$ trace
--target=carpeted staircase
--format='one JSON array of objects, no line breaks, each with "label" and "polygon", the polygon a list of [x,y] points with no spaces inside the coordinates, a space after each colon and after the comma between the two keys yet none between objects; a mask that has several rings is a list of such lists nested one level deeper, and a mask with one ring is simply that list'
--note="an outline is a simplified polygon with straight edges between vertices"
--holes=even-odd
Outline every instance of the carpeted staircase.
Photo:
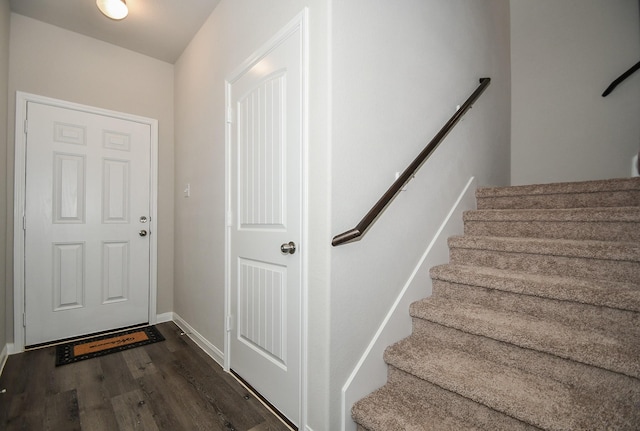
[{"label": "carpeted staircase", "polygon": [[354,405],[351,412],[361,431],[426,430],[448,431],[475,430],[640,430],[640,178],[480,189],[476,193],[478,210],[464,213],[465,235],[449,239],[450,263],[432,268],[433,295],[410,305],[413,327],[412,335],[387,348],[384,357],[389,367],[387,384]]}]

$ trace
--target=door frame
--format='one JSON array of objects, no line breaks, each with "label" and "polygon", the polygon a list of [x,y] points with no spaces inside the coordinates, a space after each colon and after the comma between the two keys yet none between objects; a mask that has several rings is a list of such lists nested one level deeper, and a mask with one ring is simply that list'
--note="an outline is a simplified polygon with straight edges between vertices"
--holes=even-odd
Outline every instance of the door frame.
[{"label": "door frame", "polygon": [[158,132],[158,120],[149,118],[90,106],[23,92],[16,91],[16,100],[14,182],[14,222],[13,271],[14,287],[13,291],[14,313],[14,343],[12,353],[24,352],[25,340],[24,314],[25,310],[25,236],[23,227],[25,214],[26,192],[26,139],[27,103],[31,102],[69,109],[131,121],[149,125],[151,134],[150,139],[151,148],[150,161],[150,219],[149,230],[153,234],[149,235],[150,247],[149,288],[149,307],[148,314],[149,324],[155,324],[157,320],[157,234]]},{"label": "door frame", "polygon": [[232,320],[230,274],[232,269],[230,240],[233,223],[233,209],[231,204],[232,190],[231,174],[233,161],[231,156],[233,117],[231,90],[233,83],[296,31],[300,31],[301,43],[301,78],[302,82],[301,97],[301,179],[301,252],[300,321],[299,383],[301,395],[298,418],[299,429],[306,429],[307,415],[307,396],[308,378],[307,374],[308,350],[308,252],[308,203],[309,199],[308,190],[308,97],[309,67],[308,8],[305,8],[268,40],[233,71],[225,81],[225,238],[225,300],[224,370],[229,372],[231,367],[230,350],[230,340],[232,328]]}]

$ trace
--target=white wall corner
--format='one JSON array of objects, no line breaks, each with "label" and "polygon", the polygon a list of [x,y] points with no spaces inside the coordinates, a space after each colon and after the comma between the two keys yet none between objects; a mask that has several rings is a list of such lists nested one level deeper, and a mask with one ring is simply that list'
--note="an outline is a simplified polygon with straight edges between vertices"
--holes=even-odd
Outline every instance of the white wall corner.
[{"label": "white wall corner", "polygon": [[156,316],[156,324],[164,323],[173,321],[175,320],[173,312],[168,312],[164,313],[158,314]]},{"label": "white wall corner", "polygon": [[430,267],[447,262],[449,254],[447,239],[451,236],[463,234],[463,211],[476,209],[475,190],[475,177],[471,177],[464,187],[434,236],[427,246],[421,258],[409,277],[356,366],[343,386],[341,396],[342,431],[356,431],[356,425],[350,414],[351,406],[357,401],[386,383],[387,375],[387,366],[383,360],[383,351],[390,345],[411,334],[411,319],[409,313],[409,305],[413,302],[425,297],[425,291],[431,292],[431,279],[429,275]]},{"label": "white wall corner", "polygon": [[203,336],[199,333],[176,313],[173,313],[173,320],[176,325],[205,352],[221,366],[224,364],[224,356],[223,352],[210,342]]}]

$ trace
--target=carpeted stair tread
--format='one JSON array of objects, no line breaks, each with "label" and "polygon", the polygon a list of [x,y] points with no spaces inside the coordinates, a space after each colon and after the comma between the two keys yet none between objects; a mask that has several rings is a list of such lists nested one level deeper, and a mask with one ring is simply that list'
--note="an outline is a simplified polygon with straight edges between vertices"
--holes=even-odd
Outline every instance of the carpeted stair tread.
[{"label": "carpeted stair tread", "polygon": [[464,304],[471,304],[481,306],[499,313],[506,312],[519,313],[531,318],[571,326],[577,329],[618,333],[640,338],[640,314],[636,312],[569,301],[564,301],[529,295],[516,294],[511,292],[453,283],[439,280],[435,280],[433,286],[436,298]]},{"label": "carpeted stair tread", "polygon": [[531,209],[507,209],[467,211],[463,215],[465,235],[494,236],[514,237],[519,236],[541,238],[576,239],[612,241],[640,241],[640,207],[612,207],[610,208]]},{"label": "carpeted stair tread", "polygon": [[[472,334],[436,323],[421,319],[414,319],[415,332],[429,342],[424,348],[432,348],[438,345],[443,345],[453,348],[481,357],[498,365],[515,368],[569,385],[580,391],[592,393],[597,392],[604,388],[608,394],[607,402],[622,402],[623,405],[634,406],[640,403],[640,379],[638,379],[597,367],[570,360],[546,353],[521,347],[486,337]],[[640,411],[635,412],[640,416]]]},{"label": "carpeted stair tread", "polygon": [[538,254],[555,256],[576,257],[636,262],[640,264],[640,243],[636,242],[581,240],[549,239],[520,237],[516,238],[506,237],[466,236],[454,236],[448,239],[449,248],[479,249],[517,253]]},{"label": "carpeted stair tread", "polygon": [[[402,370],[418,379],[425,380],[522,421],[547,430],[583,430],[602,429],[633,430],[640,418],[632,402],[638,400],[637,380],[629,379],[628,387],[614,388],[607,386],[591,390],[526,371],[519,368],[497,363],[482,356],[461,350],[420,334],[416,333],[389,347],[385,353],[385,359],[389,364]],[[624,405],[616,402],[609,403],[609,399],[620,400],[619,390],[630,394],[629,402]]]},{"label": "carpeted stair tread", "polygon": [[451,263],[511,270],[541,274],[562,275],[585,278],[606,279],[623,282],[640,283],[640,242],[622,242],[552,239],[469,236],[456,236],[448,239]]},{"label": "carpeted stair tread", "polygon": [[554,275],[536,274],[520,271],[516,271],[493,268],[455,264],[444,264],[431,268],[430,273],[432,279],[467,285],[479,286],[484,288],[565,301],[572,301],[587,304],[640,312],[640,286],[636,283],[629,283]]},{"label": "carpeted stair tread", "polygon": [[479,187],[476,191],[476,197],[499,196],[540,195],[573,193],[589,193],[640,190],[640,177],[634,178],[621,178],[575,182],[561,182],[526,185],[495,187]]},{"label": "carpeted stair tread", "polygon": [[567,183],[556,183],[503,187],[493,187],[479,188],[476,192],[477,203],[478,209],[493,208],[563,208],[629,206],[640,206],[640,178],[635,178],[616,179]]},{"label": "carpeted stair tread", "polygon": [[397,431],[406,430],[439,431],[478,430],[477,426],[468,424],[455,418],[447,411],[419,396],[419,391],[408,386],[394,383],[387,383],[382,387],[356,403],[352,408],[352,417],[365,429],[371,431]]},{"label": "carpeted stair tread", "polygon": [[381,388],[354,404],[352,408],[352,415],[364,429],[371,431],[419,430],[424,431],[457,431],[489,429],[493,431],[535,431],[537,428],[473,401],[454,392],[449,391],[422,379],[418,379],[393,366],[389,366],[389,381]]},{"label": "carpeted stair tread", "polygon": [[463,221],[552,221],[567,222],[571,221],[592,222],[603,222],[607,223],[618,222],[640,222],[640,207],[634,206],[628,207],[577,208],[555,209],[490,209],[465,211],[463,214]]},{"label": "carpeted stair tread", "polygon": [[519,346],[543,352],[628,375],[640,379],[640,343],[638,343],[637,328],[622,332],[611,330],[591,328],[586,321],[578,328],[569,326],[559,322],[548,320],[543,320],[533,316],[513,311],[496,311],[481,305],[464,303],[444,298],[433,297],[413,302],[410,307],[410,313],[412,317],[426,320],[473,334],[487,337]]}]

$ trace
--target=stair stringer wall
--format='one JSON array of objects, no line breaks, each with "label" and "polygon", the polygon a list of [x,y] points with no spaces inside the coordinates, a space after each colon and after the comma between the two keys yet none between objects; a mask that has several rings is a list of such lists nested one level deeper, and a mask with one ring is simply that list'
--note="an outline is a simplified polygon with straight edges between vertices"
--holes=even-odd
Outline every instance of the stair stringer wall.
[{"label": "stair stringer wall", "polygon": [[428,243],[420,260],[409,276],[401,291],[393,303],[343,387],[341,393],[341,415],[342,431],[355,431],[358,427],[351,417],[351,406],[357,401],[386,383],[388,366],[383,359],[383,352],[390,345],[410,335],[412,330],[411,318],[407,311],[411,303],[431,295],[432,280],[429,274],[430,268],[449,261],[449,249],[447,243],[448,237],[463,234],[463,211],[476,209],[475,191],[477,187],[475,177],[471,177],[463,188],[433,237]]}]

